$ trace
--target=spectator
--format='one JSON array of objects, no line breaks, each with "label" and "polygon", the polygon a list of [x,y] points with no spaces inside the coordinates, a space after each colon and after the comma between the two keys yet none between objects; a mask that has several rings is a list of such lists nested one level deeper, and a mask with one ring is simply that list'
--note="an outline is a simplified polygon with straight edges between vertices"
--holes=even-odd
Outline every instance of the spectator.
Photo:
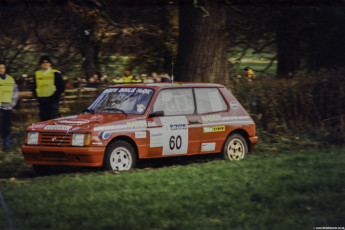
[{"label": "spectator", "polygon": [[170,77],[167,73],[163,73],[161,76],[161,82],[171,82]]},{"label": "spectator", "polygon": [[64,92],[65,88],[64,82],[61,74],[59,70],[52,69],[52,63],[49,57],[45,55],[39,59],[39,63],[41,66],[41,70],[36,71],[34,80],[33,85],[33,95],[37,100],[39,104],[39,111],[40,121],[50,120],[59,117],[59,101],[62,93]]},{"label": "spectator", "polygon": [[85,77],[81,77],[83,78],[80,78],[79,85],[80,88],[82,88],[86,87],[88,83],[87,82],[86,78]]},{"label": "spectator", "polygon": [[101,84],[106,86],[106,84],[107,86],[109,82],[108,77],[106,74],[102,76],[100,80],[100,82]]},{"label": "spectator", "polygon": [[133,83],[142,83],[142,79],[140,79],[139,75],[135,74],[132,80],[130,81]]},{"label": "spectator", "polygon": [[90,87],[94,88],[98,88],[99,84],[98,79],[98,75],[93,75],[93,77],[89,78],[88,85]]},{"label": "spectator", "polygon": [[247,67],[243,70],[245,70],[246,76],[248,81],[252,81],[256,76],[255,77],[254,70],[252,68],[248,67]]},{"label": "spectator", "polygon": [[76,89],[80,87],[80,84],[81,78],[77,77],[79,78],[74,78],[73,81],[72,85],[74,89]]},{"label": "spectator", "polygon": [[[91,77],[95,80],[92,81],[98,84],[100,83],[100,80],[98,75],[96,74],[95,74]],[[89,78],[89,80],[90,80],[90,79]]]},{"label": "spectator", "polygon": [[147,74],[142,74],[141,76],[143,83],[148,83],[148,81]]},{"label": "spectator", "polygon": [[149,76],[147,82],[148,83],[154,83],[155,82],[153,76]]},{"label": "spectator", "polygon": [[12,77],[6,73],[6,65],[2,62],[0,62],[0,131],[2,135],[3,145],[3,151],[7,151],[9,150],[12,119],[12,110],[17,103],[18,99],[18,88],[16,83],[13,77]]},{"label": "spectator", "polygon": [[152,78],[154,82],[160,82],[161,79],[159,77],[156,72],[153,72],[152,74]]},{"label": "spectator", "polygon": [[65,88],[70,89],[74,88],[73,87],[71,83],[67,77],[65,76],[63,76],[63,79],[65,84]]},{"label": "spectator", "polygon": [[124,73],[125,74],[123,78],[123,81],[126,83],[132,82],[131,81],[133,78],[134,77],[130,75],[130,71],[129,70],[125,70]]},{"label": "spectator", "polygon": [[124,81],[121,75],[117,74],[113,80],[112,81],[117,84],[120,84],[124,82]]}]

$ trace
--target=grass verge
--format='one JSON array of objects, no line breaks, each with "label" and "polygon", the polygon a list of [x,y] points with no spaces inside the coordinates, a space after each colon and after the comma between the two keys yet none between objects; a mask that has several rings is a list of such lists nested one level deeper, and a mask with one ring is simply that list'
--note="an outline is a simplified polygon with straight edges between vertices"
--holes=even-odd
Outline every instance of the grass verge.
[{"label": "grass verge", "polygon": [[[216,160],[205,163],[145,170],[141,169],[125,173],[98,172],[94,173],[78,173],[25,180],[4,180],[0,182],[0,188],[10,211],[15,229],[29,230],[54,229],[216,229],[311,229],[318,226],[344,226],[343,218],[345,211],[345,174],[343,162],[345,162],[345,148],[333,148],[331,149],[313,150],[283,154],[269,154],[253,155],[240,162],[232,162]],[[8,229],[3,208],[0,212],[0,229]]]}]

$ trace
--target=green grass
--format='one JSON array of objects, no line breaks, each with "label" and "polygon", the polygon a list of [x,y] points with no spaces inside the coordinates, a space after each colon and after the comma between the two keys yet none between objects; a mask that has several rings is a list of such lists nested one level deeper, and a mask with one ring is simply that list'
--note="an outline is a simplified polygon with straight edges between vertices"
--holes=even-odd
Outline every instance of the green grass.
[{"label": "green grass", "polygon": [[[242,54],[239,49],[235,49],[240,53],[234,55],[230,55],[229,58],[232,65],[232,72],[238,74],[245,75],[244,68],[249,67],[253,69],[257,77],[258,76],[263,75],[263,72],[269,64],[270,63],[270,59],[277,55],[273,52],[269,54],[270,53],[262,54],[254,54],[255,50],[251,49],[250,48],[242,58],[240,62],[237,60]],[[271,76],[275,76],[277,68],[277,62],[275,61],[265,72]]]},{"label": "green grass", "polygon": [[[80,229],[311,229],[317,226],[343,226],[345,210],[345,173],[344,169],[345,149],[333,148],[331,149],[313,150],[302,152],[292,152],[285,154],[274,154],[253,155],[240,162],[232,162],[217,160],[180,166],[164,167],[156,169],[141,169],[125,173],[96,172],[88,173],[77,173],[31,179],[17,180],[13,179],[0,181],[0,188],[10,210],[15,229],[71,229],[75,230]],[[6,229],[7,225],[3,210],[0,210],[0,229]]]}]

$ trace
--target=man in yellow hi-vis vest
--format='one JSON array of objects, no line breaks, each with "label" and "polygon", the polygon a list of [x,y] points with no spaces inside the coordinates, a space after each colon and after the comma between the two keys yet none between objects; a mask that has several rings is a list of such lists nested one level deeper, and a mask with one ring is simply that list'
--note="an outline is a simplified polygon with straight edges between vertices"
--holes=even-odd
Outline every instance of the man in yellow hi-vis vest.
[{"label": "man in yellow hi-vis vest", "polygon": [[12,77],[6,73],[6,65],[0,61],[0,131],[2,135],[3,147],[3,151],[8,151],[10,143],[10,136],[12,120],[12,110],[17,103],[18,99],[18,88],[15,81],[13,77]]},{"label": "man in yellow hi-vis vest", "polygon": [[124,83],[130,83],[133,78],[133,76],[129,74],[132,73],[128,70],[125,70],[124,73],[123,79],[122,77]]},{"label": "man in yellow hi-vis vest", "polygon": [[45,55],[39,59],[39,63],[41,66],[41,70],[36,71],[34,80],[33,89],[33,93],[37,100],[39,104],[39,109],[40,121],[50,120],[59,117],[59,102],[61,94],[64,92],[65,88],[64,82],[60,71],[51,68],[52,63],[50,57]]}]

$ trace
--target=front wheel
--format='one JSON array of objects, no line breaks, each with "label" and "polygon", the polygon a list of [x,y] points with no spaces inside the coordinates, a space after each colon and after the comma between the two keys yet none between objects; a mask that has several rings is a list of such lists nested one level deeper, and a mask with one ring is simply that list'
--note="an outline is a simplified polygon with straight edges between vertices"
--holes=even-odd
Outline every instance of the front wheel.
[{"label": "front wheel", "polygon": [[233,134],[229,136],[225,142],[223,149],[223,154],[225,159],[228,159],[232,161],[235,160],[240,160],[244,158],[247,155],[248,151],[248,144],[244,137],[241,135],[237,134]]},{"label": "front wheel", "polygon": [[131,169],[135,168],[136,162],[136,156],[134,148],[128,142],[122,141],[117,141],[113,143],[107,148],[104,158],[104,162],[103,165],[106,170],[123,171],[127,171]]}]

